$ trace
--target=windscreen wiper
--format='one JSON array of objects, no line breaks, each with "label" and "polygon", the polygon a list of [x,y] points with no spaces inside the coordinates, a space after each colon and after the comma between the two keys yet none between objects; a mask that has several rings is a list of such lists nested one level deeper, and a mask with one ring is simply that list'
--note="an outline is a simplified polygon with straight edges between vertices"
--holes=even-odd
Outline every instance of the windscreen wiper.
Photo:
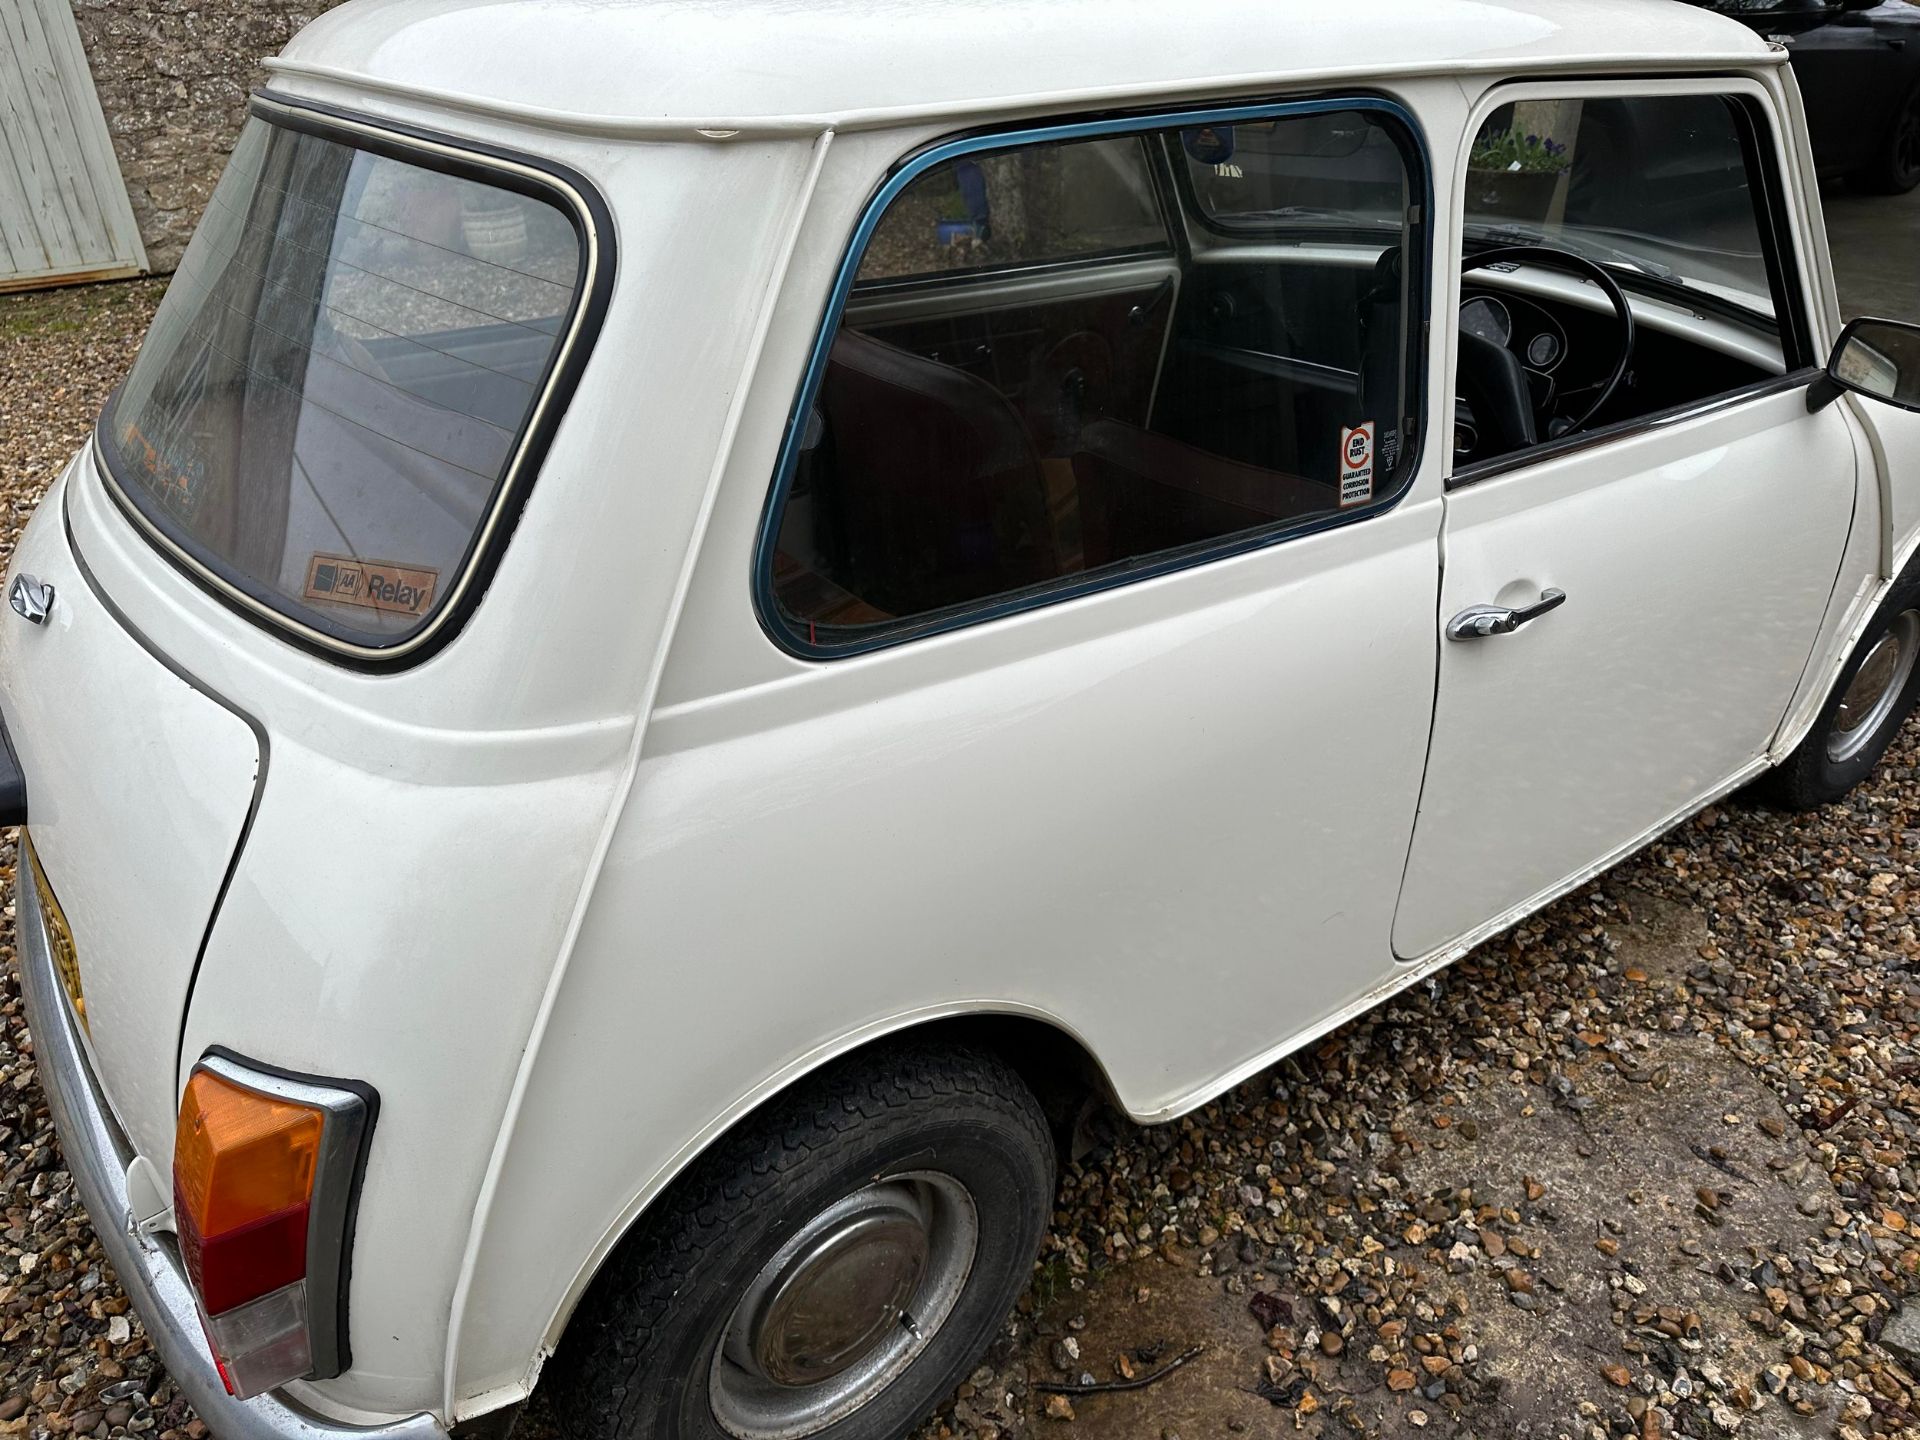
[{"label": "windscreen wiper", "polygon": [[1542,230],[1518,224],[1503,224],[1475,230],[1473,238],[1494,246],[1511,245],[1530,245],[1564,249],[1600,262],[1629,268],[1655,279],[1672,281],[1676,273],[1671,269],[1628,252],[1584,240],[1574,241],[1563,235],[1550,235]]}]

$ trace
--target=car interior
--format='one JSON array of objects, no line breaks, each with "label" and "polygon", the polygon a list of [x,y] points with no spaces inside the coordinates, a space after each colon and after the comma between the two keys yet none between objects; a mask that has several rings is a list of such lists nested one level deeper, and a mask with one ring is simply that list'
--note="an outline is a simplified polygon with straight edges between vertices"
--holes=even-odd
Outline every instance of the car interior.
[{"label": "car interior", "polygon": [[[770,574],[778,624],[799,648],[848,648],[937,625],[955,613],[1327,523],[1390,499],[1408,477],[1423,385],[1405,317],[1418,312],[1425,237],[1412,202],[1420,161],[1391,117],[1355,112],[1057,144],[940,162],[901,189],[875,229],[825,359],[791,463]],[[1782,372],[1769,296],[1687,287],[1672,268],[1614,260],[1568,217],[1629,203],[1603,186],[1572,187],[1556,172],[1558,207],[1543,229],[1493,223],[1468,243],[1459,326],[1459,402],[1452,420],[1455,469],[1693,402]],[[1594,103],[1574,132],[1596,169],[1620,140],[1620,116]],[[1364,481],[1354,483],[1345,449],[1364,426],[1372,441]],[[1485,132],[1504,137],[1519,121],[1507,113]]]}]

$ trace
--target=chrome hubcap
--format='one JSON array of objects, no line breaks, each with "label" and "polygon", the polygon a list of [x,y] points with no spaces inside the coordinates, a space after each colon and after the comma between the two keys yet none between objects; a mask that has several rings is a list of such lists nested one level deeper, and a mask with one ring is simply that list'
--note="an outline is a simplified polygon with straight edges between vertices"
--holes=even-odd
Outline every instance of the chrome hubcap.
[{"label": "chrome hubcap", "polygon": [[795,1440],[843,1419],[878,1395],[918,1357],[951,1313],[971,1269],[978,1242],[977,1214],[968,1191],[951,1177],[930,1172],[894,1177],[865,1186],[810,1219],[755,1276],[729,1318],[710,1371],[709,1395],[715,1419],[740,1440]]},{"label": "chrome hubcap", "polygon": [[925,1273],[929,1240],[917,1215],[878,1209],[823,1234],[774,1281],[771,1295],[753,1320],[750,1347],[752,1366],[778,1384],[791,1387],[813,1385],[839,1374],[898,1326]]},{"label": "chrome hubcap", "polygon": [[1829,757],[1836,762],[1848,761],[1863,752],[1891,717],[1907,684],[1920,650],[1920,611],[1909,610],[1898,616],[1887,632],[1875,643],[1857,669],[1837,708],[1828,742]]}]

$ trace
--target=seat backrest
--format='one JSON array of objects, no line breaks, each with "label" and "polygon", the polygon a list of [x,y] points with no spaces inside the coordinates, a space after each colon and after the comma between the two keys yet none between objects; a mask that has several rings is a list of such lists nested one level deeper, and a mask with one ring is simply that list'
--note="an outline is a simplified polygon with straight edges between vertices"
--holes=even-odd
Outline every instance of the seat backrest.
[{"label": "seat backrest", "polygon": [[1084,428],[1073,463],[1088,568],[1200,542],[1337,509],[1334,487],[1217,456],[1178,440],[1114,420],[1100,420]]},{"label": "seat backrest", "polygon": [[833,344],[820,401],[832,439],[832,468],[817,481],[832,509],[842,551],[838,568],[864,600],[895,614],[917,614],[1050,579],[1058,570],[1042,472],[1033,442],[1012,403],[977,376],[846,328]]}]

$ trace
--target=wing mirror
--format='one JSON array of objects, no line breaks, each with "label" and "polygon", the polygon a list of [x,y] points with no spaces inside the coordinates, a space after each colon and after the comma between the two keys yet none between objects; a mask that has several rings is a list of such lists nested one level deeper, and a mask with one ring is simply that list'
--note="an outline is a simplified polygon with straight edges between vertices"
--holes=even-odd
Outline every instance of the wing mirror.
[{"label": "wing mirror", "polygon": [[1860,318],[1845,325],[1825,371],[1808,389],[1808,410],[1819,411],[1847,391],[1920,413],[1920,325],[1884,319]]}]

